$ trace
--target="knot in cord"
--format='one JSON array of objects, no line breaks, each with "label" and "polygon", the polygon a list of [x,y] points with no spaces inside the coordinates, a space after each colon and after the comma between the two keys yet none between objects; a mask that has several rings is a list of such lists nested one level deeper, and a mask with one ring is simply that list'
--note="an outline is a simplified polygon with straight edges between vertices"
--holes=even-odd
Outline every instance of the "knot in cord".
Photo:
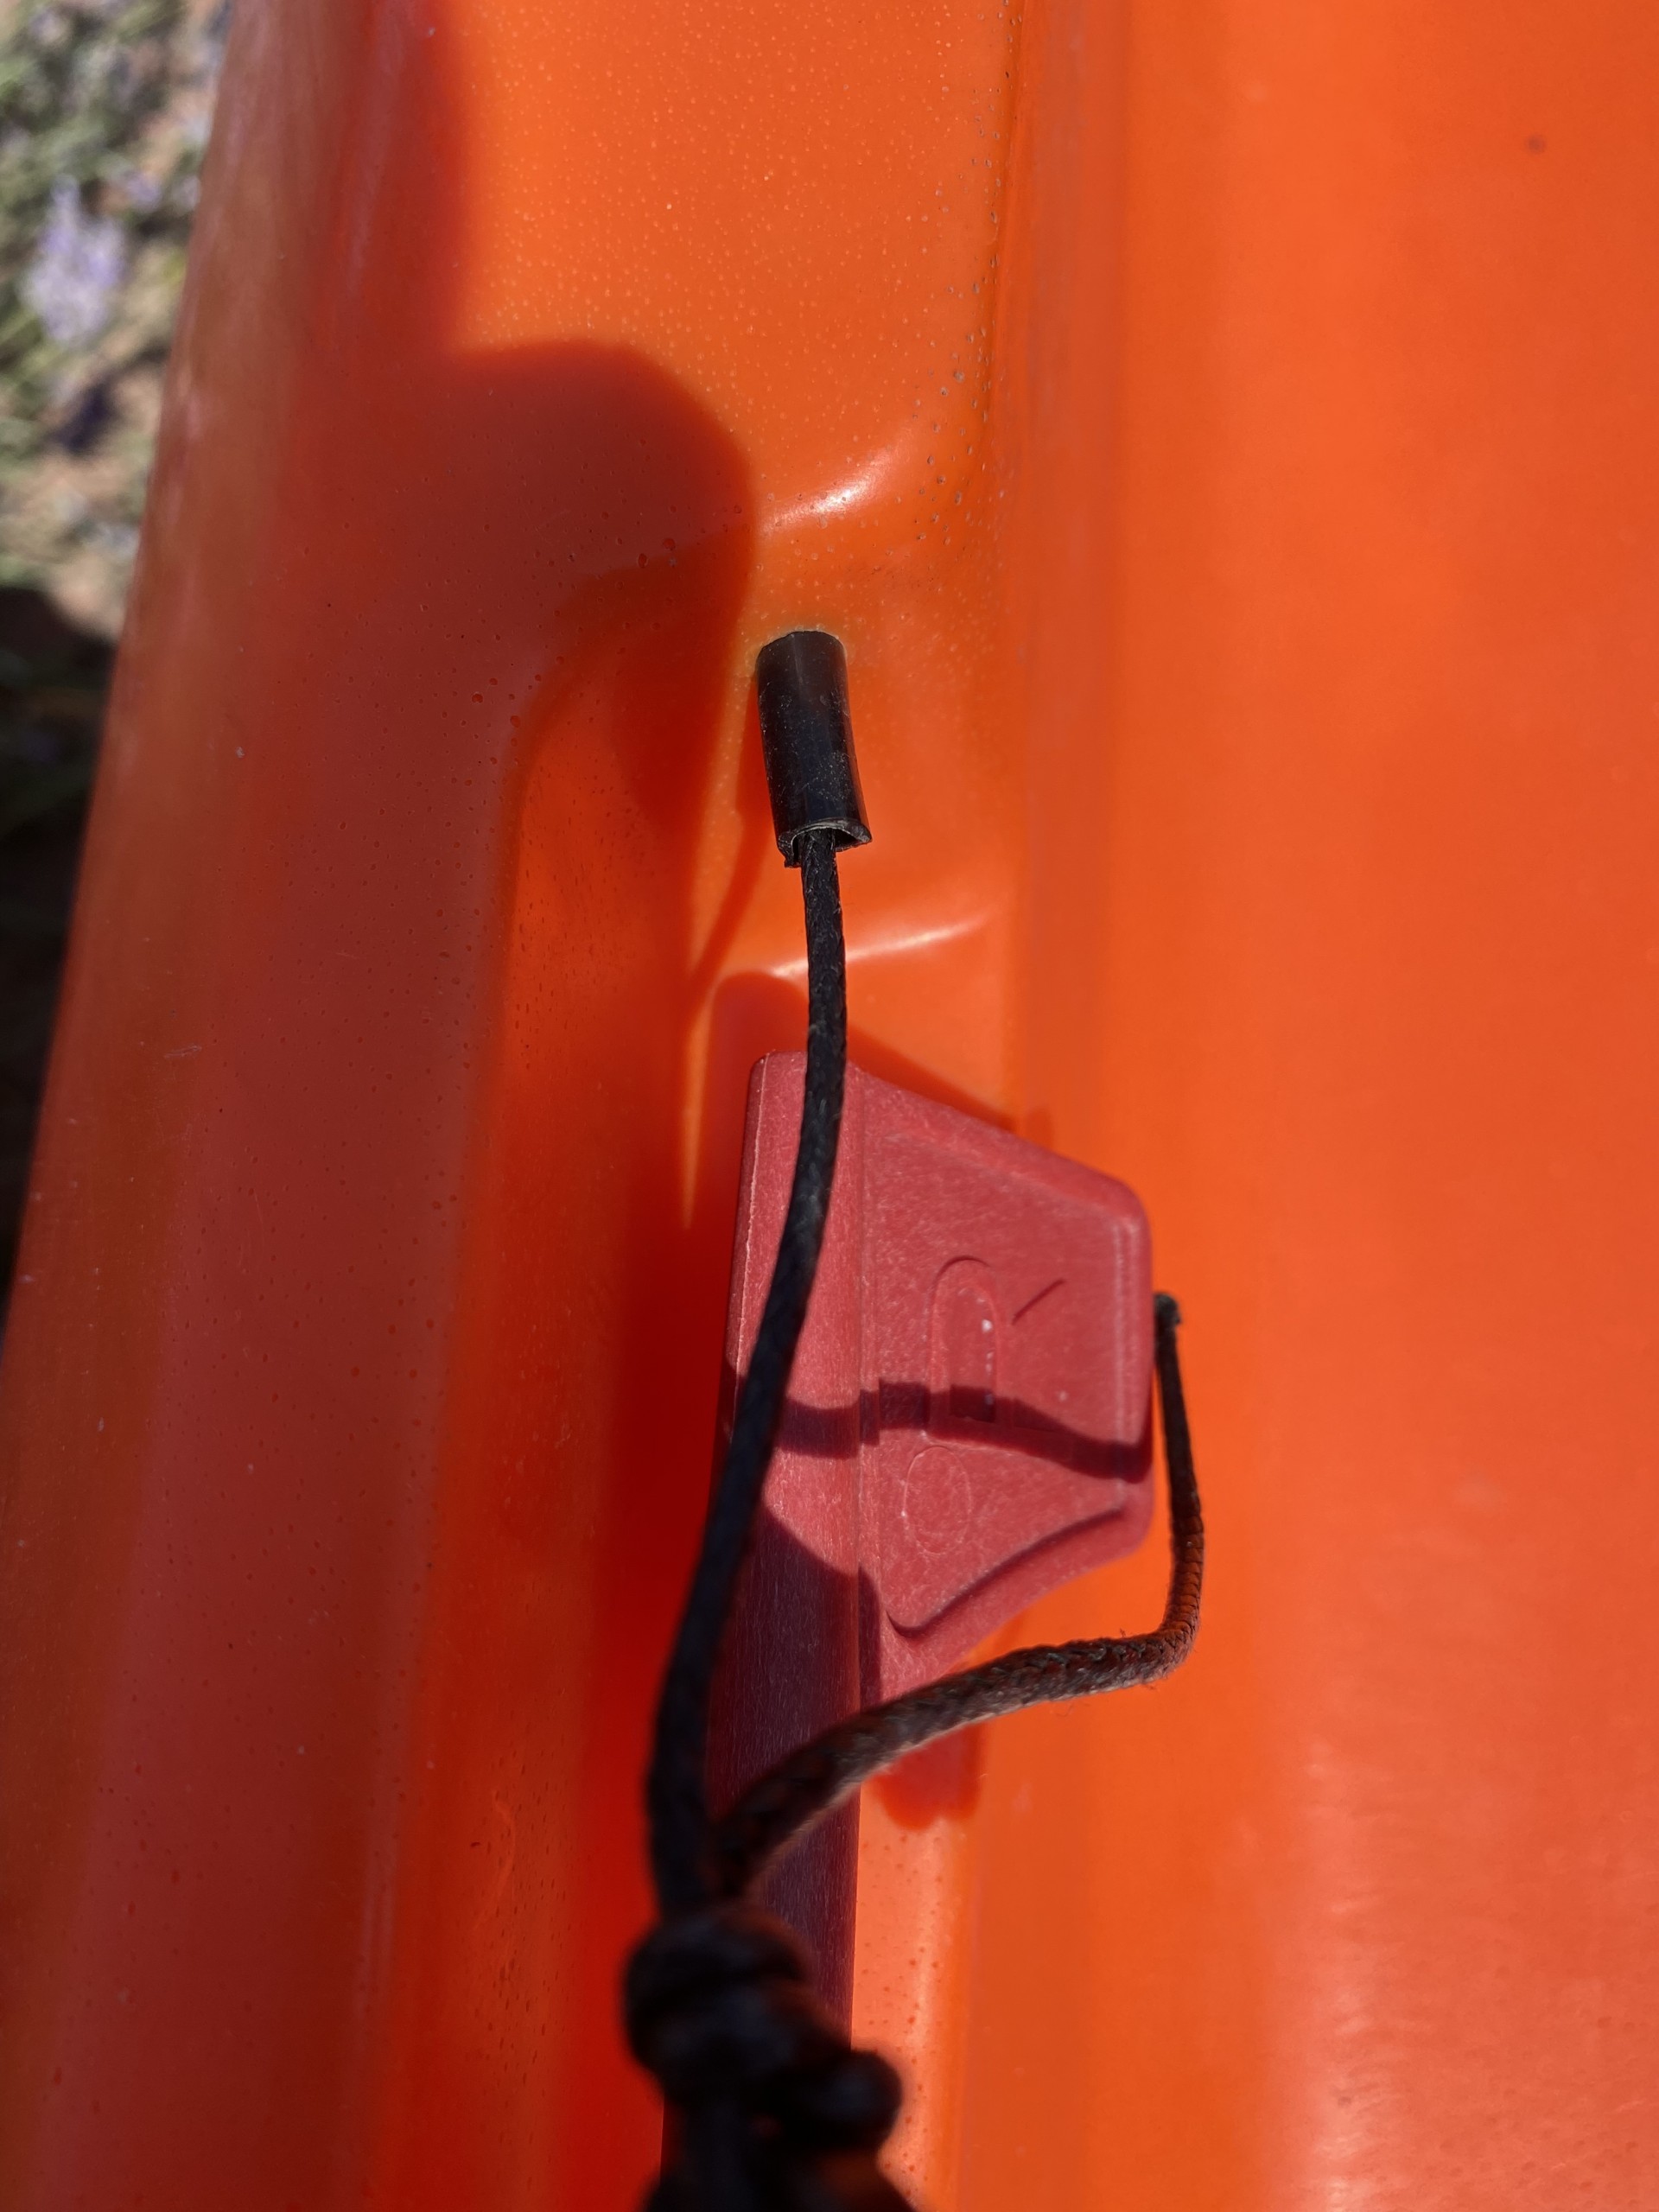
[{"label": "knot in cord", "polygon": [[900,2102],[899,2077],[878,2053],[856,2050],[810,1991],[810,1965],[802,1946],[785,1924],[747,1902],[724,1902],[677,1915],[653,1929],[632,1955],[624,1983],[625,2022],[631,2047],[682,2120],[683,2158],[671,2157],[649,2212],[882,2212],[904,2202],[875,2168],[874,2155],[893,2126]]}]

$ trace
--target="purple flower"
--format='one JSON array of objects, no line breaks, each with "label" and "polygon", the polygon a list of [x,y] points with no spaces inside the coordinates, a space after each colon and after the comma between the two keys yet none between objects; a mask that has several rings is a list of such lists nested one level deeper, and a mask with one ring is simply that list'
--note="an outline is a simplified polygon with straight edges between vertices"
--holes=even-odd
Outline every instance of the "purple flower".
[{"label": "purple flower", "polygon": [[98,336],[111,321],[127,264],[127,245],[122,226],[115,219],[96,217],[86,211],[77,183],[64,178],[54,186],[50,210],[22,287],[23,296],[54,341],[64,346],[85,345]]}]

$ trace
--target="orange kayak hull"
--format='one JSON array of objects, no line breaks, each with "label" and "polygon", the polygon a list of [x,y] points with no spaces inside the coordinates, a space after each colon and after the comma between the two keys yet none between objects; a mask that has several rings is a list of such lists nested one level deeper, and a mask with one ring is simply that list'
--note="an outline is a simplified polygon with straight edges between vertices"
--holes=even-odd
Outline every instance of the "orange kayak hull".
[{"label": "orange kayak hull", "polygon": [[[846,874],[855,1050],[862,1065],[1126,1178],[1147,1203],[1160,1282],[1180,1294],[1214,1569],[1198,1655],[1157,1692],[1022,1717],[869,1791],[861,1827],[855,2023],[900,2051],[916,2089],[896,2164],[938,2212],[1262,2212],[1343,2203],[1462,2212],[1655,2201],[1659,1633],[1646,1599],[1655,1543],[1656,763],[1653,24],[1633,3],[1290,10],[817,7],[288,5],[238,16],[89,850],[3,1370],[0,1879],[7,1910],[0,2195],[22,2212],[147,2202],[181,2211],[632,2204],[654,2165],[660,2120],[615,2026],[616,1967],[647,1915],[638,1796],[649,1705],[705,1495],[747,1070],[800,1033],[798,918],[768,835],[747,680],[760,644],[802,622],[845,639],[874,843]],[[1156,1613],[1157,1545],[1033,1608],[1022,1636],[1128,1627]]]}]

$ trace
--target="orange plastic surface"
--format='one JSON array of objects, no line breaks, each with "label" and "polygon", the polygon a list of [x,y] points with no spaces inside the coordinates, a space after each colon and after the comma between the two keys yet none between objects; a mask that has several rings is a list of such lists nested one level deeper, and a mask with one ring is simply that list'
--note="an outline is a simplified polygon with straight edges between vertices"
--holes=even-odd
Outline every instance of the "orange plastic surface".
[{"label": "orange plastic surface", "polygon": [[[855,1021],[867,1065],[979,1108],[1135,1184],[1181,1300],[1214,1565],[1198,1655],[1156,1692],[1020,1719],[868,1794],[857,2006],[922,2073],[900,2159],[943,2212],[1526,2212],[1659,2203],[1656,1417],[1659,384],[1659,22],[1635,0],[1357,0],[1344,8],[837,0],[256,0],[239,10],[91,850],[5,1364],[0,1546],[0,2201],[17,2212],[624,2208],[652,2168],[658,2118],[613,2028],[616,1961],[646,1914],[636,1796],[650,1697],[704,1493],[747,1069],[799,1032],[797,893],[771,850],[746,681],[758,645],[798,622],[845,637],[874,845],[846,867]],[[1156,1547],[1040,1607],[1031,1633],[1134,1625],[1156,1611]]]}]

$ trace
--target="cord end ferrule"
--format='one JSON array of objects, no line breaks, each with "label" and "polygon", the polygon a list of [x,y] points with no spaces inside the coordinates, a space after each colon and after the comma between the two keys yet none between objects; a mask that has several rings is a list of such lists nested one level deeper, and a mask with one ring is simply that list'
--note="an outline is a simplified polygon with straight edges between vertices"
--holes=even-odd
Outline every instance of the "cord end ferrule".
[{"label": "cord end ferrule", "polygon": [[870,842],[850,728],[845,654],[839,639],[826,632],[798,629],[767,644],[757,657],[756,680],[760,730],[777,842],[787,866],[799,866],[801,840],[810,830],[829,831],[840,850]]}]

